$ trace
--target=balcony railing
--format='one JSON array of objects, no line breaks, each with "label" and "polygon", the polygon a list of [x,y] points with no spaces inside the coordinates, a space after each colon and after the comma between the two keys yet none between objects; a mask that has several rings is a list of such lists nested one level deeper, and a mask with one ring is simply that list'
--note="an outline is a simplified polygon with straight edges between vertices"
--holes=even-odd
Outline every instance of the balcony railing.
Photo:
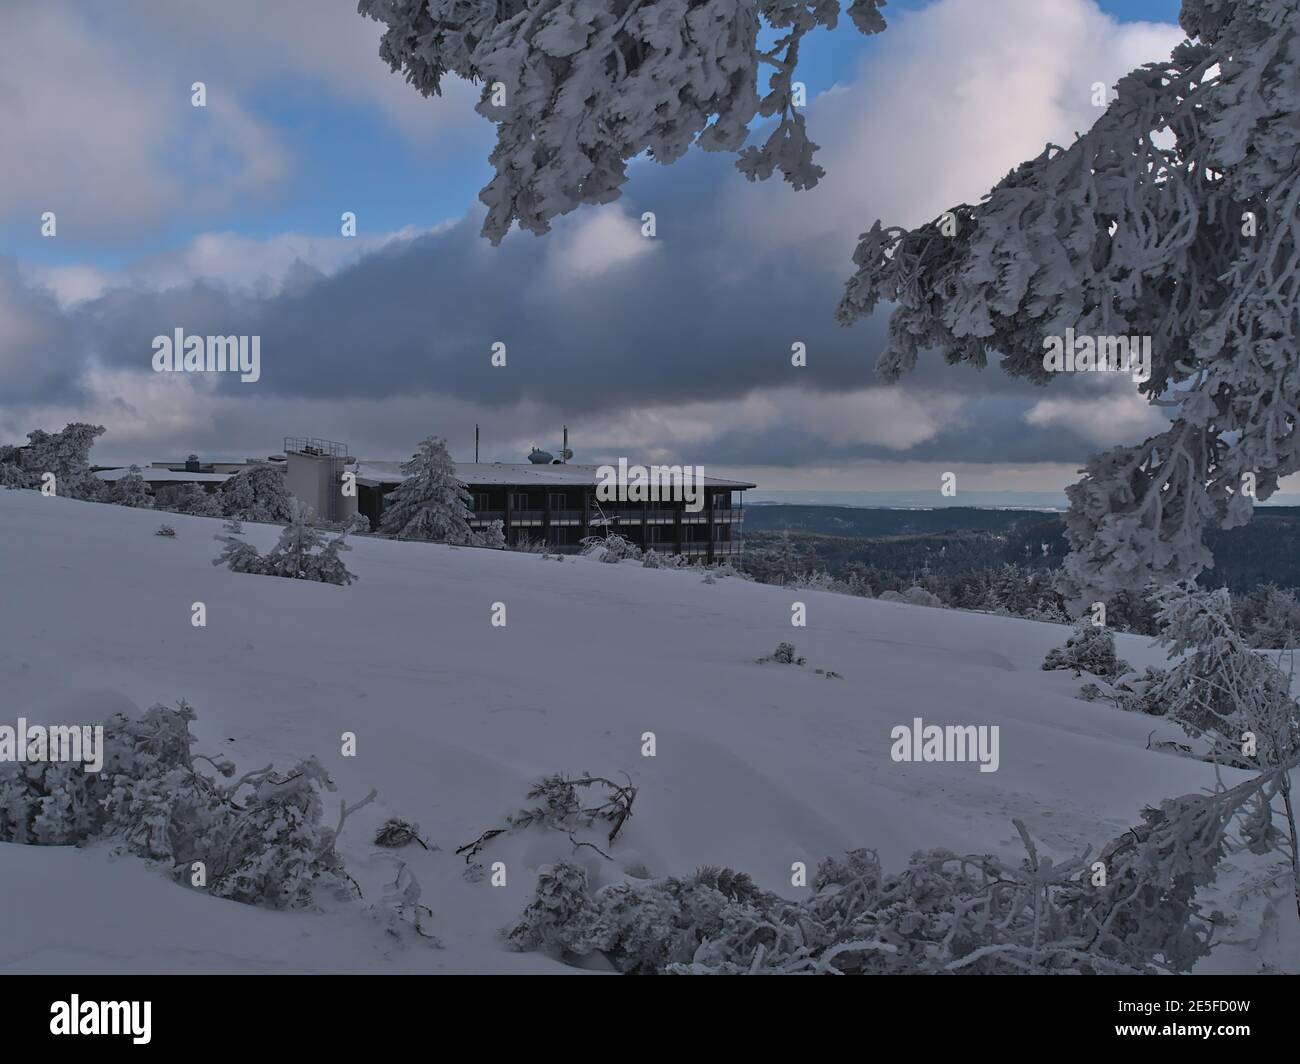
[{"label": "balcony railing", "polygon": [[504,522],[505,515],[504,511],[484,510],[471,510],[470,523],[475,524],[486,524],[496,520],[500,520]]},{"label": "balcony railing", "polygon": [[578,510],[552,510],[550,516],[551,524],[574,525],[581,525],[585,517],[584,511]]},{"label": "balcony railing", "polygon": [[510,521],[512,525],[534,524],[539,525],[543,522],[545,516],[545,512],[541,510],[513,510],[510,514]]}]

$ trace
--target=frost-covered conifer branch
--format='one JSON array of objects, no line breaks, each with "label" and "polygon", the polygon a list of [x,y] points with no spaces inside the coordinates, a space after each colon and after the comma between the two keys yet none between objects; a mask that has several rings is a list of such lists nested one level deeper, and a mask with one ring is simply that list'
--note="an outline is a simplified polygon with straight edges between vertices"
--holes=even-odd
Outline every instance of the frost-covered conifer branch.
[{"label": "frost-covered conifer branch", "polygon": [[[1122,446],[1090,460],[1083,479],[1071,488],[1063,589],[1076,600],[1196,575],[1212,562],[1201,536],[1210,523],[1233,528],[1249,519],[1253,498],[1268,499],[1280,478],[1300,469],[1300,112],[1300,74],[1292,57],[1300,27],[1300,0],[1184,0],[1181,21],[1189,36],[1168,61],[1149,64],[1119,80],[1114,101],[1090,130],[1065,149],[1054,146],[1014,170],[976,207],[964,205],[913,231],[876,224],[861,239],[838,315],[847,324],[892,302],[887,348],[877,363],[882,378],[894,379],[913,368],[921,350],[938,349],[947,361],[983,367],[993,355],[1008,373],[1046,384],[1043,339],[1066,334],[1151,337],[1152,371],[1140,392],[1174,412],[1172,427],[1137,446]],[[1254,492],[1242,490],[1247,474],[1254,478]]]},{"label": "frost-covered conifer branch", "polygon": [[[482,234],[499,244],[513,223],[535,233],[546,233],[553,218],[584,204],[608,203],[618,198],[630,160],[645,153],[664,165],[677,161],[693,144],[710,151],[741,150],[755,118],[781,116],[776,129],[762,146],[744,149],[736,165],[751,179],[767,178],[776,169],[797,189],[814,186],[823,173],[811,160],[816,149],[795,106],[793,80],[801,40],[816,27],[835,28],[841,9],[839,0],[501,0],[359,0],[358,11],[386,25],[379,56],[424,96],[439,95],[448,73],[484,86],[477,112],[499,125],[496,146],[490,157],[496,175],[479,194],[488,211]],[[847,10],[852,23],[864,35],[884,31],[883,0],[853,0]],[[764,27],[787,31],[765,50],[757,43]],[[761,65],[773,68],[766,96],[757,93]]]}]

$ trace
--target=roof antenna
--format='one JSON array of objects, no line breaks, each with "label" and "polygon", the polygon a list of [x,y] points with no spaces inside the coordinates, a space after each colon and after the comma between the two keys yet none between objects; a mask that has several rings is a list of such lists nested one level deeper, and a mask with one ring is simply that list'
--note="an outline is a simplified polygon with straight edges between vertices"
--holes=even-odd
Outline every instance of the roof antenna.
[{"label": "roof antenna", "polygon": [[479,426],[476,422],[475,429],[475,464],[479,464]]}]

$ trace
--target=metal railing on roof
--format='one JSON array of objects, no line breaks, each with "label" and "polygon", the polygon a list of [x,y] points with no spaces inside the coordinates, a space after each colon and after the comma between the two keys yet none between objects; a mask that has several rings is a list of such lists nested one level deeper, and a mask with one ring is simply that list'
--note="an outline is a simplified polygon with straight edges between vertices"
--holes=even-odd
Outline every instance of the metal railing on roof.
[{"label": "metal railing on roof", "polygon": [[345,444],[334,441],[311,437],[284,437],[284,453],[297,453],[313,456],[342,457],[347,455],[347,448]]}]

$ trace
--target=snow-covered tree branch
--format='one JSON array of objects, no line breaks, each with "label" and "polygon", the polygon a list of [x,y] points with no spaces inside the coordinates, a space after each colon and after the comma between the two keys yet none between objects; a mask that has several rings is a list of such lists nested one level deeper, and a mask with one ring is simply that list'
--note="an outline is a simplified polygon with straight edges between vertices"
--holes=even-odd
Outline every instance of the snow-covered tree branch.
[{"label": "snow-covered tree branch", "polygon": [[[796,107],[794,77],[801,41],[815,27],[835,28],[840,12],[839,0],[456,0],[359,0],[358,11],[387,25],[379,55],[425,96],[440,94],[443,78],[450,73],[484,85],[478,113],[498,124],[498,141],[490,159],[496,174],[479,196],[489,209],[482,231],[495,245],[514,223],[537,234],[548,231],[551,219],[584,204],[611,203],[626,179],[627,161],[643,153],[669,165],[694,144],[711,151],[740,151],[756,117],[780,119],[764,145],[741,150],[738,166],[751,180],[768,178],[776,169],[796,188],[813,187],[824,172],[811,161],[816,148]],[[847,14],[863,34],[883,31],[882,0],[852,0]],[[767,93],[759,94],[760,76],[767,73]],[[759,40],[777,33],[769,48]]]},{"label": "snow-covered tree branch", "polygon": [[891,380],[913,368],[922,349],[938,349],[948,362],[984,366],[993,354],[1008,373],[1045,384],[1044,339],[1066,333],[1152,338],[1152,373],[1139,390],[1172,413],[1169,429],[1136,446],[1121,446],[1090,459],[1082,481],[1071,487],[1065,588],[1075,597],[1191,577],[1212,563],[1201,534],[1211,522],[1231,528],[1250,518],[1249,473],[1258,499],[1268,499],[1281,477],[1300,469],[1300,350],[1300,0],[1184,0],[1181,22],[1189,37],[1166,62],[1154,62],[1120,79],[1115,100],[1091,129],[1067,148],[1052,146],[1008,175],[978,206],[962,205],[915,231],[875,224],[862,238],[838,317],[846,324],[873,313],[881,301],[895,304],[878,372]]}]

